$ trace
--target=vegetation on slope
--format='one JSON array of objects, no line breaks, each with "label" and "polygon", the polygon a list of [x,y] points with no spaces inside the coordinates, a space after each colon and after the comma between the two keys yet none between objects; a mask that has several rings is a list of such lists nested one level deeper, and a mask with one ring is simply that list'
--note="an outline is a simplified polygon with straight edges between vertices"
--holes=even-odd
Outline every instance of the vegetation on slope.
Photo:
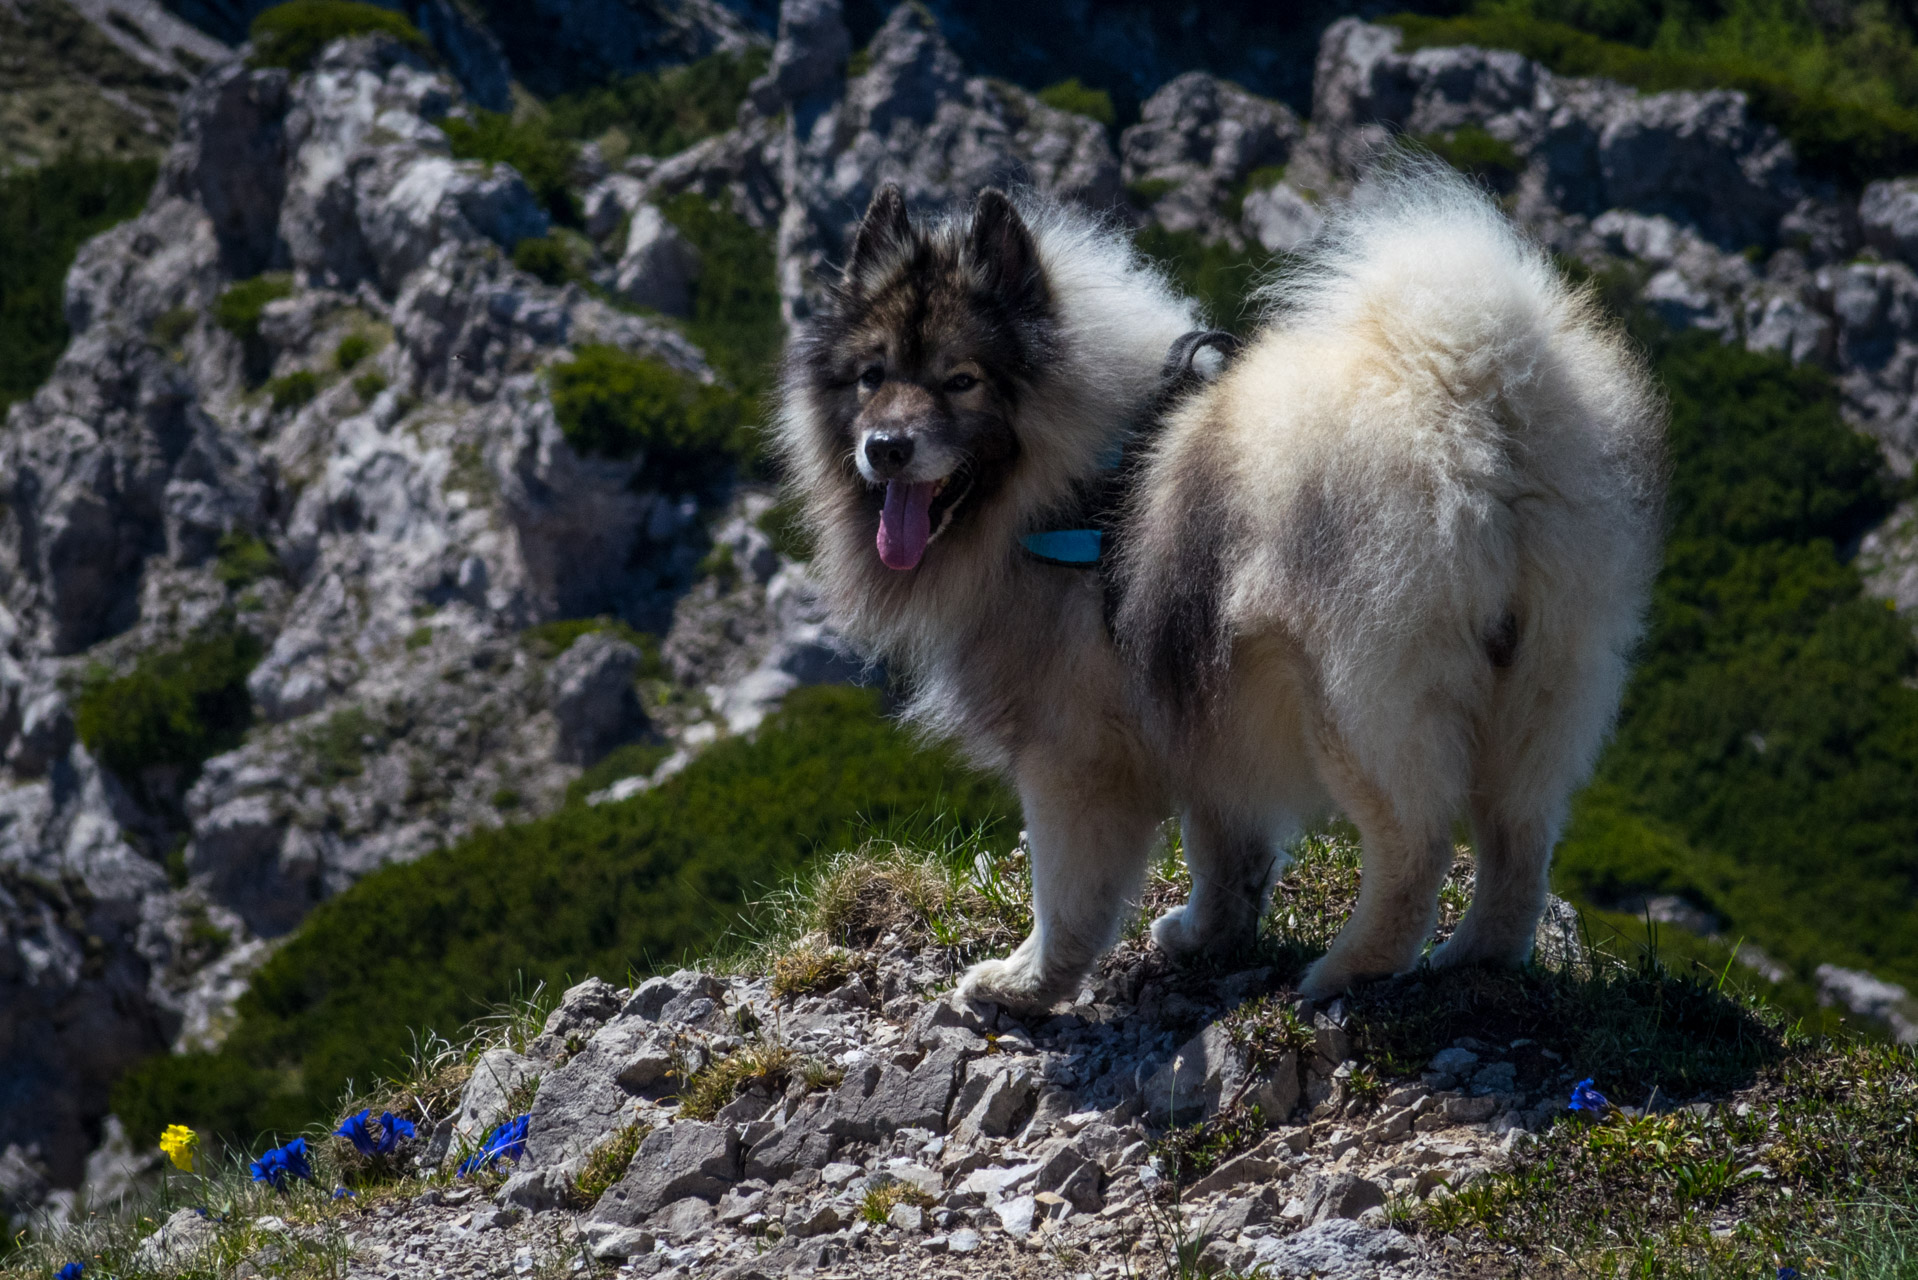
[{"label": "vegetation on slope", "polygon": [[28,396],[48,376],[69,337],[64,315],[64,278],[81,242],[140,212],[158,169],[151,159],[122,160],[69,157],[0,179],[0,419],[11,401]]},{"label": "vegetation on slope", "polygon": [[1656,340],[1655,363],[1672,402],[1670,539],[1654,599],[1650,635],[1596,786],[1583,797],[1557,864],[1559,884],[1585,900],[1613,901],[1643,892],[1680,892],[1804,973],[1821,961],[1858,966],[1918,988],[1918,687],[1918,653],[1909,626],[1882,602],[1866,597],[1847,557],[1861,532],[1887,511],[1892,497],[1873,444],[1844,425],[1827,376],[1693,334]]},{"label": "vegetation on slope", "polygon": [[175,790],[184,790],[208,758],[237,746],[251,721],[252,707],[245,680],[264,654],[260,641],[250,633],[228,627],[219,627],[191,636],[177,646],[142,655],[129,672],[117,675],[101,667],[87,673],[75,703],[75,731],[91,753],[129,786],[140,789],[149,770],[164,769],[176,772]]},{"label": "vegetation on slope", "polygon": [[400,12],[355,0],[289,0],[261,12],[251,23],[249,35],[254,50],[251,61],[254,66],[285,68],[297,75],[309,69],[328,43],[355,35],[385,35],[428,57],[432,56],[431,46],[419,30]]},{"label": "vegetation on slope", "polygon": [[477,833],[414,864],[385,868],[320,907],[262,970],[240,1005],[238,1025],[219,1053],[156,1058],[121,1081],[113,1105],[138,1142],[148,1142],[167,1123],[187,1123],[246,1142],[263,1130],[293,1131],[327,1112],[349,1079],[368,1080],[399,1065],[415,1033],[450,1033],[522,984],[647,971],[717,940],[747,901],[795,872],[816,849],[841,847],[856,824],[906,824],[939,813],[966,828],[1011,833],[1012,802],[997,785],[960,769],[948,753],[917,750],[904,732],[882,719],[872,691],[816,687],[795,692],[754,738],[723,741],[659,788],[619,804],[570,806],[540,821]]},{"label": "vegetation on slope", "polygon": [[439,123],[455,157],[513,166],[556,224],[577,228],[581,219],[580,205],[570,186],[577,146],[555,132],[549,119],[539,111],[513,114],[474,109],[467,117],[448,117]]},{"label": "vegetation on slope", "polygon": [[616,82],[560,96],[547,105],[554,130],[565,137],[598,141],[606,161],[617,165],[632,155],[667,156],[732,127],[750,83],[767,69],[769,50],[757,47],[740,53],[719,52],[685,65],[632,75]]},{"label": "vegetation on slope", "polygon": [[[157,158],[167,145],[175,120],[175,97],[185,86],[181,77],[154,69],[124,51],[67,0],[16,0],[0,8],[0,177],[75,154],[125,162]],[[195,66],[198,59],[174,50],[178,65]],[[0,248],[10,251],[17,243],[0,236]]]}]

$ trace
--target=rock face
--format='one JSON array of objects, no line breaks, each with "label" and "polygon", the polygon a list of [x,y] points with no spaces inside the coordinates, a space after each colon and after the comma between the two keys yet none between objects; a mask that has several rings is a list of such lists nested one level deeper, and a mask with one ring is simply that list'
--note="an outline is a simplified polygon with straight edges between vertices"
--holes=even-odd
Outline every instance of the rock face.
[{"label": "rock face", "polygon": [[[502,794],[534,813],[555,803],[578,769],[624,741],[693,727],[650,722],[633,692],[640,651],[608,634],[588,634],[561,653],[522,640],[524,630],[550,619],[609,615],[665,637],[677,665],[717,703],[716,723],[746,733],[786,689],[853,669],[822,624],[803,569],[783,562],[754,523],[772,501],[764,492],[683,492],[650,482],[644,461],[581,456],[563,438],[541,370],[585,343],[609,344],[710,381],[703,355],[672,327],[514,271],[507,254],[520,239],[546,233],[548,216],[513,169],[454,159],[436,122],[467,105],[459,84],[398,45],[362,38],[337,43],[302,77],[230,63],[211,68],[187,97],[180,132],[145,213],[85,245],[67,281],[72,342],[46,386],[11,411],[0,445],[0,1046],[12,1086],[0,1107],[0,1146],[42,1166],[56,1187],[78,1183],[114,1078],[147,1053],[216,1043],[251,972],[314,904],[371,870],[499,821]],[[96,662],[116,670],[195,635],[238,628],[265,654],[246,681],[255,719],[244,745],[197,770],[116,779],[76,739],[70,676]],[[208,314],[233,284],[274,272],[256,323],[229,332]],[[723,582],[698,579],[717,530],[743,570]],[[265,561],[237,574],[223,557],[238,538]],[[678,604],[692,586],[696,617],[674,635]],[[304,380],[311,395],[262,390]]]}]

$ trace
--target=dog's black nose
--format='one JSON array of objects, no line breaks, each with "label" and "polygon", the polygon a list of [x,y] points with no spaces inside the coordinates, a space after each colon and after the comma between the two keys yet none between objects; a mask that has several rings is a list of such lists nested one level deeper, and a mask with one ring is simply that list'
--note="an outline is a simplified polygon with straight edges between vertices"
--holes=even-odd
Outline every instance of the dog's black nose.
[{"label": "dog's black nose", "polygon": [[903,472],[910,463],[914,452],[914,444],[910,436],[881,431],[874,433],[867,438],[865,452],[868,464],[882,479],[891,479]]}]

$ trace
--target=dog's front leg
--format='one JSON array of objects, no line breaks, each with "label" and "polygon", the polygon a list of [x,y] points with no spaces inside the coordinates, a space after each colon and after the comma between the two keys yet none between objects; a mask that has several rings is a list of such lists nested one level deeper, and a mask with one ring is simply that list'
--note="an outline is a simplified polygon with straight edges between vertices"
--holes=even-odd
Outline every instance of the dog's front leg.
[{"label": "dog's front leg", "polygon": [[1026,1011],[1045,1010],[1076,992],[1082,978],[1110,945],[1135,898],[1166,807],[1158,786],[1112,760],[1102,760],[1071,771],[1049,762],[1019,769],[1018,782],[1031,849],[1034,931],[1009,957],[973,965],[961,983],[961,994]]}]

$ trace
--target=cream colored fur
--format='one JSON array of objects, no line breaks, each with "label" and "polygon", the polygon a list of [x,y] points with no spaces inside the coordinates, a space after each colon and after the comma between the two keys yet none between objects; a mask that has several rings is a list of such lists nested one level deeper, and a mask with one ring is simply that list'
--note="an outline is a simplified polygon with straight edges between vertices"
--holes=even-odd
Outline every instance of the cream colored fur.
[{"label": "cream colored fur", "polygon": [[[1025,561],[1015,544],[1093,463],[1115,428],[1147,398],[1165,349],[1192,318],[1113,236],[1057,213],[1029,214],[1068,339],[1055,379],[1020,410],[1021,476],[964,558],[929,555],[909,586],[871,575],[872,546],[832,495],[828,460],[805,451],[806,398],[789,388],[785,445],[822,542],[818,563],[843,620],[915,679],[914,714],[1014,778],[1032,837],[1036,930],[1009,958],[977,964],[963,983],[969,995],[1035,1007],[1070,994],[1115,935],[1167,813],[1181,811],[1194,893],[1153,925],[1153,938],[1173,953],[1232,949],[1250,941],[1299,825],[1330,809],[1348,814],[1364,837],[1363,889],[1354,916],[1303,984],[1316,997],[1417,964],[1432,927],[1456,817],[1472,819],[1480,868],[1474,905],[1432,964],[1523,961],[1544,899],[1550,849],[1613,718],[1656,564],[1662,412],[1638,357],[1478,193],[1451,176],[1413,167],[1343,214],[1305,267],[1272,290],[1273,319],[1228,370],[1173,414],[1145,471],[1128,533],[1120,632],[1130,664],[1106,635],[1095,577]],[[1189,652],[1191,707],[1141,670],[1169,600],[1190,587],[1195,528],[1213,537],[1219,662]]]}]

